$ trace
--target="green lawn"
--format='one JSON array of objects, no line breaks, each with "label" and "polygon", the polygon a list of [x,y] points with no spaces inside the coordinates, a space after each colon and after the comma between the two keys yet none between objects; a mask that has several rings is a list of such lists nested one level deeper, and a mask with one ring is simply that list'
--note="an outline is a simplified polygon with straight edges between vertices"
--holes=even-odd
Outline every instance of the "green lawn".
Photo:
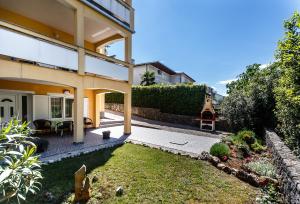
[{"label": "green lawn", "polygon": [[[74,179],[73,174],[83,163],[88,167],[88,176],[92,179],[95,175],[100,179],[92,185],[92,196],[88,203],[176,203],[252,203],[259,190],[244,183],[232,176],[226,174],[207,163],[199,160],[194,160],[184,156],[175,155],[158,150],[131,144],[126,144],[120,147],[97,152],[75,158],[67,159],[61,162],[49,165],[43,167],[43,191],[34,196],[29,196],[29,203],[46,203],[43,194],[48,191],[54,195],[55,200],[50,203],[72,203]],[[115,190],[117,186],[123,186],[125,194],[121,197],[115,197]]]}]

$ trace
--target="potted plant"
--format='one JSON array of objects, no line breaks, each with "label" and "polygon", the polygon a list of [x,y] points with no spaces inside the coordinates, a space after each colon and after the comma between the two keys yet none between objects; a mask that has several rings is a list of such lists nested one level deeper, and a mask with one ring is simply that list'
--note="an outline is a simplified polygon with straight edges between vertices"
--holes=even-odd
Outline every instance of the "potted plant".
[{"label": "potted plant", "polygon": [[107,131],[103,131],[102,134],[103,135],[103,139],[109,139],[110,137],[110,133],[111,133],[108,129]]}]

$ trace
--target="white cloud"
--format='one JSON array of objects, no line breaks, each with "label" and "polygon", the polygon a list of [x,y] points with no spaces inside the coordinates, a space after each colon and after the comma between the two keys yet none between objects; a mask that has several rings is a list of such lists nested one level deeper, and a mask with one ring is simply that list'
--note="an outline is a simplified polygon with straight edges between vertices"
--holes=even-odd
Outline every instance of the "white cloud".
[{"label": "white cloud", "polygon": [[261,64],[259,68],[261,69],[264,69],[268,67],[270,64],[262,64],[262,66]]},{"label": "white cloud", "polygon": [[225,85],[230,83],[234,81],[236,81],[236,79],[229,79],[227,80],[223,80],[218,82],[218,84]]}]

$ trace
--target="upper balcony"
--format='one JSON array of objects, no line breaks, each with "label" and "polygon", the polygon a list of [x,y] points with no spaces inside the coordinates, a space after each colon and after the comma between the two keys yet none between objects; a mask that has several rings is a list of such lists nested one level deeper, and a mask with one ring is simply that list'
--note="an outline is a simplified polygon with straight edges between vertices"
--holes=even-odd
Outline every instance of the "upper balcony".
[{"label": "upper balcony", "polygon": [[[14,0],[0,0],[0,57],[10,60],[20,61],[30,63],[49,68],[60,69],[68,71],[77,72],[80,74],[90,74],[115,80],[127,82],[130,78],[131,56],[131,40],[128,41],[131,32],[116,24],[111,24],[111,20],[103,19],[107,17],[99,16],[98,11],[95,11],[79,1],[71,0],[28,0],[24,1]],[[110,56],[105,52],[107,45],[117,41],[124,42],[124,59],[116,59]],[[70,6],[68,2],[77,4],[80,6],[85,6],[87,12],[78,17],[77,10]]]},{"label": "upper balcony", "polygon": [[114,20],[119,23],[119,24],[132,31],[134,30],[133,25],[134,9],[123,0],[81,0],[81,1],[104,15]]}]

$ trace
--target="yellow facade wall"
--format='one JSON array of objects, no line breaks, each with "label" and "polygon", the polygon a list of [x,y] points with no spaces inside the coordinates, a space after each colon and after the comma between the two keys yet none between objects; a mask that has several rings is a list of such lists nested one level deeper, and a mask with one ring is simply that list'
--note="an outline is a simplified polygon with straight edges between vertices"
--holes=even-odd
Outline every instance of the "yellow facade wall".
[{"label": "yellow facade wall", "polygon": [[31,91],[38,95],[47,95],[47,93],[54,93],[63,94],[64,90],[69,90],[71,94],[74,94],[74,90],[72,87],[56,86],[50,85],[38,84],[23,82],[12,81],[4,80],[0,80],[0,89],[16,90],[25,91]]},{"label": "yellow facade wall", "polygon": [[[41,84],[37,84],[25,82],[12,81],[4,80],[0,80],[0,89],[7,90],[30,91],[37,95],[47,95],[48,93],[52,93],[63,94],[65,90],[69,90],[71,94],[74,94],[74,88],[70,87],[58,86]],[[94,121],[96,121],[96,117],[95,110],[96,109],[95,104],[96,100],[95,95],[95,91],[93,90],[85,90],[84,93],[84,97],[88,98],[89,102],[89,115],[88,117],[92,119]]]},{"label": "yellow facade wall", "polygon": [[88,98],[89,102],[89,118],[93,120],[94,124],[96,120],[96,113],[95,115],[96,111],[95,102],[96,101],[95,94],[93,90],[85,90],[84,93],[84,97],[87,98]]},{"label": "yellow facade wall", "polygon": [[[28,29],[35,32],[54,39],[59,40],[66,43],[74,45],[74,36],[71,35],[67,33],[54,28],[37,21],[18,14],[2,8],[0,8],[0,20],[2,20],[10,23],[15,24]],[[94,44],[87,41],[85,41],[85,48],[93,51],[97,51]]]}]

